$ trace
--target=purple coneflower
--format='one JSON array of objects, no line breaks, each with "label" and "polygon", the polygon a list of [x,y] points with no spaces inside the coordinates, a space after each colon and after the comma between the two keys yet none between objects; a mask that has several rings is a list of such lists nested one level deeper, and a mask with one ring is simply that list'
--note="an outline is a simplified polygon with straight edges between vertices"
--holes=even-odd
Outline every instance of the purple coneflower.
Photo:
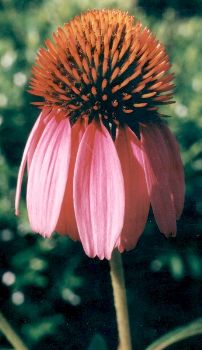
[{"label": "purple coneflower", "polygon": [[177,143],[158,110],[159,105],[172,103],[173,74],[168,72],[170,66],[169,59],[162,44],[145,28],[131,16],[118,10],[93,10],[76,17],[53,34],[53,42],[46,40],[46,47],[39,50],[33,72],[30,93],[42,97],[42,101],[36,103],[42,110],[32,130],[26,145],[19,172],[16,197],[16,214],[18,209],[22,180],[26,164],[28,171],[27,196],[28,215],[32,229],[45,237],[50,237],[54,231],[70,236],[73,240],[80,240],[88,257],[110,258],[113,250],[117,248],[121,251],[133,249],[143,231],[151,204],[159,230],[167,236],[176,235],[176,221],[181,215],[184,199],[184,181],[183,170]]}]

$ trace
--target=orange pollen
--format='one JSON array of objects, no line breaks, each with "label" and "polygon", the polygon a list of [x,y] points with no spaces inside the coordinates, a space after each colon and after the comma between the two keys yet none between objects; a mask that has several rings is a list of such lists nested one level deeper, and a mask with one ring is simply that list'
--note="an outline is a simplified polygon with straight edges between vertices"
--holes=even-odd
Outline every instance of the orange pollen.
[{"label": "orange pollen", "polygon": [[60,108],[69,117],[72,124],[80,117],[88,117],[89,121],[97,117],[115,125],[137,123],[157,118],[159,116],[157,110],[159,105],[172,103],[173,74],[168,73],[170,66],[169,60],[163,45],[159,43],[147,28],[143,28],[141,24],[135,21],[133,17],[119,10],[93,10],[76,17],[53,34],[53,42],[46,40],[46,47],[39,50],[35,65],[33,69],[33,77],[30,84],[30,93],[41,97],[43,101],[35,102],[40,108]]}]

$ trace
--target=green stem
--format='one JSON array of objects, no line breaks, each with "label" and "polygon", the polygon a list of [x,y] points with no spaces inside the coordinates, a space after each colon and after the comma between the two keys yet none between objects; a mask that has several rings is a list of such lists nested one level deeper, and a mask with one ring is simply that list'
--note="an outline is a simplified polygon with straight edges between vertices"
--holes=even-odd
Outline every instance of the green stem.
[{"label": "green stem", "polygon": [[115,309],[116,311],[117,323],[119,338],[119,350],[132,350],[131,337],[129,324],[129,320],[127,304],[126,290],[125,285],[124,274],[121,255],[118,251],[114,251],[111,258],[110,263],[110,271],[112,283],[114,298]]},{"label": "green stem", "polygon": [[0,330],[5,336],[9,342],[14,348],[14,349],[19,350],[28,350],[28,349],[24,344],[23,342],[16,333],[8,322],[2,314],[0,311]]},{"label": "green stem", "polygon": [[202,318],[199,319],[185,326],[181,327],[169,332],[165,335],[156,340],[153,344],[149,345],[145,350],[162,350],[173,344],[193,336],[200,335],[202,334]]}]

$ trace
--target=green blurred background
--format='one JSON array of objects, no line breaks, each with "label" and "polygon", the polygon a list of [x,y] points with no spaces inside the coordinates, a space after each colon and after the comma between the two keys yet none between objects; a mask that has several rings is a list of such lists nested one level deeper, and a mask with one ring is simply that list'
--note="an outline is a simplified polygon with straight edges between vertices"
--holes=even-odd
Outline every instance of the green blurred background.
[{"label": "green blurred background", "polygon": [[[176,103],[164,109],[165,113],[171,116],[168,122],[179,141],[186,174],[186,201],[183,215],[178,224],[178,234],[176,239],[167,240],[160,234],[151,213],[144,233],[135,250],[123,254],[125,268],[130,317],[134,349],[143,350],[147,345],[172,328],[189,322],[202,315],[202,189],[201,181],[202,167],[202,55],[202,0],[153,0],[113,0],[98,1],[94,0],[0,0],[0,7],[0,304],[2,312],[24,340],[29,349],[65,349],[112,350],[117,348],[117,334],[111,287],[107,262],[90,259],[84,255],[81,245],[55,234],[52,239],[46,240],[31,232],[27,219],[25,201],[25,185],[21,203],[21,216],[17,219],[14,214],[14,198],[17,173],[26,139],[39,111],[29,103],[34,99],[27,92],[32,66],[38,49],[57,27],[68,21],[75,15],[86,9],[95,8],[118,8],[128,11],[147,25],[165,45],[170,56],[176,76]],[[201,349],[202,338],[193,336],[190,340],[168,348],[186,350]],[[4,336],[0,334],[0,350],[12,349]]]}]

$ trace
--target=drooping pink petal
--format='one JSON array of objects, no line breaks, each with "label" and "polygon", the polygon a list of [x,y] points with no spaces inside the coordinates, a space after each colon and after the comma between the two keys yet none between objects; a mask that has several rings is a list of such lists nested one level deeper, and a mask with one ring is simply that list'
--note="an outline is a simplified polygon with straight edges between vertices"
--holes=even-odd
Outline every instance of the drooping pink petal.
[{"label": "drooping pink petal", "polygon": [[42,134],[45,127],[44,120],[49,112],[50,111],[46,109],[41,112],[32,129],[28,139],[24,150],[22,159],[18,174],[17,184],[15,202],[15,211],[16,215],[19,215],[19,203],[21,191],[22,182],[24,174],[25,168],[28,158],[30,163],[38,142]]},{"label": "drooping pink petal", "polygon": [[50,120],[50,119],[56,117],[54,116],[59,115],[59,111],[44,109],[41,114],[41,123],[40,128],[36,134],[33,145],[32,144],[27,153],[27,170],[29,173],[29,170],[33,156],[34,153],[39,140],[46,126]]},{"label": "drooping pink petal", "polygon": [[160,129],[164,138],[166,144],[170,159],[170,185],[173,196],[174,204],[176,212],[176,216],[178,220],[179,219],[182,213],[184,202],[184,197],[185,187],[184,176],[183,165],[181,159],[178,145],[176,139],[167,126],[163,124],[163,125],[160,126]]},{"label": "drooping pink petal", "polygon": [[70,160],[68,178],[62,205],[58,222],[55,230],[61,234],[67,234],[74,240],[79,240],[78,228],[77,227],[73,203],[73,177],[76,158],[79,145],[85,130],[85,126],[83,120],[79,119],[72,127],[71,136],[71,156]]},{"label": "drooping pink petal", "polygon": [[120,234],[123,226],[125,200],[124,195],[124,185],[120,162],[116,151],[114,143],[109,133],[102,123],[94,120],[87,128],[79,146],[75,167],[73,186],[73,191],[75,214],[81,241],[86,254],[91,257],[97,256],[101,259],[105,258],[110,259],[113,250]]},{"label": "drooping pink petal", "polygon": [[168,152],[167,146],[162,136],[159,126],[154,124],[149,124],[151,125],[141,127],[141,137],[143,149],[143,154],[145,173],[148,190],[150,197],[152,207],[156,221],[160,231],[167,236],[174,235],[176,234],[176,215],[172,195],[172,190],[170,184],[169,175],[170,163],[170,158]]},{"label": "drooping pink petal", "polygon": [[142,157],[141,144],[140,142],[128,126],[119,129],[118,135],[115,143],[121,164],[124,178],[125,194],[125,212],[124,223],[119,245],[119,250],[130,250],[135,246],[144,229],[148,214],[150,204],[144,172],[143,160]]},{"label": "drooping pink petal", "polygon": [[49,237],[55,229],[58,219],[61,207],[65,189],[68,173],[70,156],[71,138],[71,127],[68,119],[64,117],[56,116],[56,118],[52,117],[46,126],[35,150],[29,171],[27,190],[27,200],[28,214],[31,226],[33,230],[45,236]]}]

